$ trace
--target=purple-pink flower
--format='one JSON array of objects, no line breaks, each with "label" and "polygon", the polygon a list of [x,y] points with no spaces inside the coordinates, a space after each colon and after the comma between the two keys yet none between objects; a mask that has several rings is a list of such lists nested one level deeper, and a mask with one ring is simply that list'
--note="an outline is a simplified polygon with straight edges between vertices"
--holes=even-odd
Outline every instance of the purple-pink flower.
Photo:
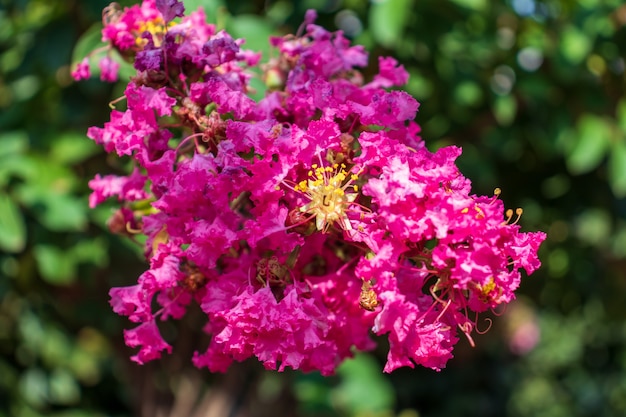
[{"label": "purple-pink flower", "polygon": [[74,79],[74,80],[78,81],[82,80],[87,79],[90,77],[90,67],[88,58],[84,58],[81,62],[77,64],[75,69],[73,70],[71,74]]},{"label": "purple-pink flower", "polygon": [[117,81],[118,77],[118,73],[120,66],[120,64],[107,55],[99,61],[99,67],[101,72],[100,77],[101,80],[107,82],[113,82]]},{"label": "purple-pink flower", "polygon": [[[522,268],[529,275],[541,265],[536,253],[546,234],[522,232],[518,223],[521,211],[506,210],[497,190],[492,197],[471,195],[471,184],[454,164],[462,149],[451,146],[430,153],[421,138],[419,126],[413,121],[420,104],[405,91],[386,89],[405,85],[409,75],[394,58],[378,58],[378,73],[368,82],[359,70],[367,65],[368,56],[363,47],[351,45],[341,32],[330,32],[314,24],[315,12],[309,12],[298,35],[269,39],[276,52],[269,61],[261,63],[259,54],[241,48],[245,43],[206,23],[201,10],[185,15],[181,1],[149,0],[124,10],[110,6],[105,14],[103,41],[137,70],[124,92],[125,105],[113,110],[107,124],[90,128],[87,135],[108,152],[131,158],[134,169],[128,176],[98,176],[90,182],[92,207],[114,197],[122,205],[110,222],[111,231],[146,235],[144,252],[149,266],[134,285],[110,289],[112,309],[138,325],[125,333],[126,345],[140,349],[132,359],[140,364],[160,357],[174,342],[162,338],[155,321],[181,319],[192,302],[207,316],[204,331],[210,335],[209,346],[199,346],[192,360],[196,366],[224,372],[232,362],[256,357],[267,369],[317,371],[329,376],[353,351],[374,349],[373,334],[388,338],[390,346],[385,373],[406,365],[443,369],[462,334],[472,343],[481,313],[512,301],[522,278]],[[261,70],[268,91],[259,102],[250,97],[253,69]],[[107,58],[99,62],[103,80],[116,79],[117,67]],[[77,79],[87,77],[84,60],[77,70]]]}]

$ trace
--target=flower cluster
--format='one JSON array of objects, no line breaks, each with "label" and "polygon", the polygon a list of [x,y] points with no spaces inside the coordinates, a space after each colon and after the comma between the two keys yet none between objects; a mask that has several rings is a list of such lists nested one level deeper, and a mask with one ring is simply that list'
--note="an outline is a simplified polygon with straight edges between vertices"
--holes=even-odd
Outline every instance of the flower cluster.
[{"label": "flower cluster", "polygon": [[[269,369],[290,368],[332,374],[340,362],[357,351],[375,347],[370,334],[387,335],[390,346],[385,372],[417,364],[440,370],[452,356],[452,349],[462,333],[472,342],[479,314],[512,301],[523,270],[529,275],[541,265],[536,255],[545,233],[523,233],[496,193],[490,197],[470,195],[470,183],[454,164],[461,150],[450,146],[431,153],[424,145],[414,119],[419,104],[406,92],[388,89],[406,84],[408,74],[393,58],[379,58],[379,72],[367,83],[359,71],[369,60],[362,46],[354,46],[339,32],[330,32],[314,24],[315,12],[308,12],[298,34],[269,39],[276,55],[261,65],[260,55],[242,48],[244,42],[206,23],[202,9],[186,15],[178,0],[144,0],[142,4],[121,10],[112,6],[105,10],[103,36],[109,52],[99,63],[105,80],[116,80],[118,67],[109,55],[115,52],[133,64],[136,72],[125,89],[125,107],[118,103],[104,127],[91,127],[87,135],[108,152],[130,157],[136,168],[127,176],[98,176],[90,182],[92,207],[114,196],[121,204],[109,223],[112,232],[145,236],[145,254],[150,266],[134,285],[110,290],[112,309],[138,325],[125,333],[126,344],[139,350],[132,359],[141,364],[172,350],[159,331],[157,321],[184,317],[188,304],[196,302],[208,318],[204,330],[211,336],[209,344],[193,356],[194,365],[224,372],[232,362],[255,356]],[[249,80],[258,68],[268,89],[262,100],[252,100]],[[73,72],[76,79],[89,77],[88,58]]]}]

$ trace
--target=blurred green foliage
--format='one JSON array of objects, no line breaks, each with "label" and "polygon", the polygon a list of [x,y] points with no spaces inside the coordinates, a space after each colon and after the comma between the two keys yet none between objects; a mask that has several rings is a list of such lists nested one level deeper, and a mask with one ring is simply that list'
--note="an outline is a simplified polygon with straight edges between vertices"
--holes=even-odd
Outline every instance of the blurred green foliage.
[{"label": "blurred green foliage", "polygon": [[[107,289],[132,283],[144,266],[131,243],[110,235],[105,224],[111,209],[88,210],[86,182],[96,173],[119,172],[122,168],[83,136],[89,125],[101,125],[108,117],[107,103],[121,91],[95,79],[75,85],[69,77],[70,63],[81,56],[79,38],[83,47],[98,40],[98,23],[105,1],[0,0],[0,416],[41,416],[156,415],[157,406],[179,411],[185,394],[217,393],[241,372],[255,382],[248,388],[262,400],[244,409],[251,415],[282,415],[271,404],[282,403],[289,415],[438,417],[443,416],[626,416],[626,161],[626,7],[621,0],[380,0],[369,2],[357,0],[254,1],[186,0],[188,10],[202,4],[211,20],[247,41],[246,46],[270,54],[266,36],[296,31],[308,7],[318,9],[318,23],[330,29],[340,29],[371,52],[369,75],[375,72],[377,54],[399,58],[411,75],[407,89],[422,103],[418,117],[429,149],[456,143],[465,150],[458,162],[480,195],[501,187],[506,205],[525,208],[521,221],[525,230],[546,230],[549,236],[540,253],[545,267],[523,283],[519,298],[485,336],[477,336],[474,350],[461,340],[449,368],[439,373],[423,369],[402,369],[391,375],[380,374],[386,350],[384,340],[373,355],[360,355],[344,364],[334,378],[288,373],[279,375],[240,367],[224,378],[189,369],[188,345],[182,355],[140,368],[131,363],[121,341],[124,322],[109,311]],[[199,334],[202,322],[191,321],[170,335],[179,344]]]}]

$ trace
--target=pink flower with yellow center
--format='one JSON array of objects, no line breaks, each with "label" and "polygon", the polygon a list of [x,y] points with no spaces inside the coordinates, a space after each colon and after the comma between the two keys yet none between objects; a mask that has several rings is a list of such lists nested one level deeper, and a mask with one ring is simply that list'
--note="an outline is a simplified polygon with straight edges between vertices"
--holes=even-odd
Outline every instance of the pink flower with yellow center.
[{"label": "pink flower with yellow center", "polygon": [[[445,366],[461,333],[473,344],[472,334],[482,332],[478,314],[513,301],[524,271],[529,275],[541,265],[536,253],[545,237],[544,232],[524,233],[499,198],[471,195],[471,183],[455,166],[462,149],[451,146],[430,153],[419,135],[421,129],[413,120],[420,104],[405,91],[385,89],[407,83],[408,73],[393,58],[379,58],[379,71],[368,83],[359,69],[368,63],[365,48],[351,45],[341,32],[332,33],[314,24],[315,12],[309,12],[298,35],[270,39],[277,52],[267,64],[259,64],[259,54],[241,49],[243,42],[205,22],[201,10],[185,16],[183,4],[177,0],[144,0],[142,4],[123,9],[111,5],[103,15],[106,58],[100,62],[103,80],[112,81],[117,77],[116,55],[131,62],[137,71],[114,106],[124,99],[123,110],[114,109],[104,127],[90,127],[87,135],[108,152],[130,159],[134,169],[126,176],[98,176],[90,182],[92,207],[114,197],[121,205],[109,224],[111,231],[127,236],[144,235],[147,269],[132,286],[110,289],[111,305],[115,313],[126,316],[138,326],[125,332],[126,345],[140,350],[132,359],[142,364],[172,350],[172,344],[161,335],[156,321],[182,319],[190,303],[197,303],[206,317],[205,331],[211,338],[206,351],[194,353],[193,364],[215,371],[226,371],[232,362],[255,356],[268,369],[297,369],[331,375],[339,364],[356,350],[374,349],[371,332],[389,339],[389,352],[384,372],[416,364],[439,370]],[[266,96],[257,102],[251,96],[250,80],[257,72],[268,86]],[[84,59],[73,72],[76,79],[89,78],[89,61]]]}]

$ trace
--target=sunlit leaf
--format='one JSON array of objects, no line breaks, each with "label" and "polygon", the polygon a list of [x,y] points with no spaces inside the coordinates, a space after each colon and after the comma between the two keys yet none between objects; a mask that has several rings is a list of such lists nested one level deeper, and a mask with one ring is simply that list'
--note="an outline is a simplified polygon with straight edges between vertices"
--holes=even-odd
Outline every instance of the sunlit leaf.
[{"label": "sunlit leaf", "polygon": [[382,0],[374,3],[371,7],[369,17],[369,21],[370,29],[375,40],[382,45],[386,47],[393,47],[401,38],[404,32],[410,15],[407,11],[411,8],[412,0]]},{"label": "sunlit leaf", "polygon": [[[247,40],[242,46],[242,48],[262,53],[262,60],[269,60],[271,46],[270,48],[269,37],[275,34],[273,29],[267,20],[257,16],[251,15],[240,15],[235,18],[228,20],[227,28],[233,37]],[[252,93],[251,97],[256,100],[259,100],[265,96],[266,87],[260,78],[260,74],[258,73],[250,81],[250,85]]]},{"label": "sunlit leaf", "polygon": [[585,114],[580,119],[577,124],[576,142],[567,157],[567,163],[568,167],[572,173],[579,174],[587,172],[598,166],[606,154],[610,142],[611,130],[610,125],[606,119],[590,114]]},{"label": "sunlit leaf", "polygon": [[455,100],[460,104],[464,106],[474,106],[479,104],[483,97],[482,91],[477,83],[470,81],[464,81],[457,86],[454,93]]},{"label": "sunlit leaf", "polygon": [[207,21],[211,23],[216,23],[217,18],[220,13],[220,9],[225,8],[225,0],[182,0],[185,7],[185,15],[189,14],[191,11],[196,10],[198,7],[202,7],[207,17]]},{"label": "sunlit leaf", "polygon": [[367,354],[357,354],[355,358],[344,362],[338,369],[338,373],[342,378],[341,382],[334,392],[336,401],[352,415],[361,415],[366,412],[370,415],[382,415],[381,412],[389,412],[393,410],[395,399],[393,389],[389,382],[380,371],[380,365],[373,357]]},{"label": "sunlit leaf", "polygon": [[583,32],[573,25],[568,25],[562,32],[560,38],[561,41],[560,48],[562,55],[573,64],[578,64],[585,58],[591,49],[592,45],[592,40],[587,33]]},{"label": "sunlit leaf", "polygon": [[268,59],[270,48],[269,37],[275,34],[274,30],[267,20],[255,15],[240,15],[235,18],[228,19],[227,29],[234,38],[241,38],[245,39],[245,43],[240,47],[254,51],[261,51],[263,54],[263,58]]}]

